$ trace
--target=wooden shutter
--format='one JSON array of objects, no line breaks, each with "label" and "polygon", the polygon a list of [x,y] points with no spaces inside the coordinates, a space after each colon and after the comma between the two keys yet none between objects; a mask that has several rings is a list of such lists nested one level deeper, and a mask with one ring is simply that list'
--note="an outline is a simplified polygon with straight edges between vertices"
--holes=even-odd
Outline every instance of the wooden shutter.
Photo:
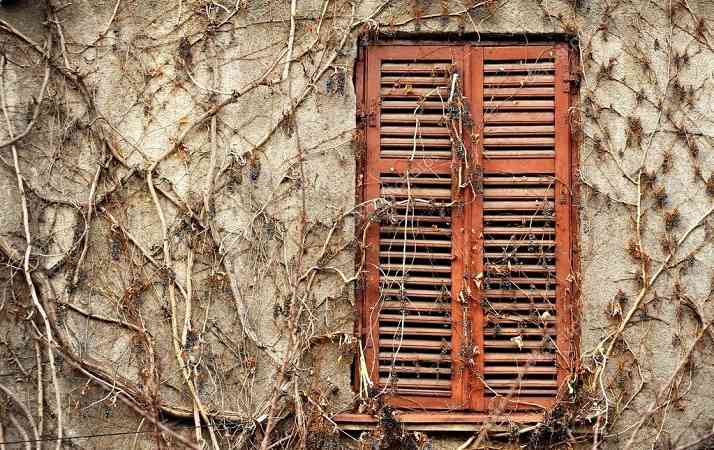
[{"label": "wooden shutter", "polygon": [[368,152],[365,185],[366,198],[372,202],[366,259],[367,281],[366,300],[363,312],[365,354],[370,368],[370,379],[389,397],[392,404],[413,407],[450,408],[462,402],[463,371],[456,364],[462,333],[461,308],[457,301],[462,282],[463,260],[463,202],[459,199],[453,174],[455,156],[449,135],[448,104],[452,76],[461,69],[463,48],[448,46],[396,46],[372,48],[367,57],[366,112]]},{"label": "wooden shutter", "polygon": [[495,399],[507,400],[506,407],[552,403],[565,376],[570,357],[570,345],[568,304],[570,264],[570,149],[568,124],[569,86],[568,50],[562,46],[508,47],[476,48],[471,51],[472,70],[480,69],[472,81],[476,128],[476,156],[483,170],[482,191],[474,200],[471,213],[475,238],[472,257],[474,273],[480,274],[474,290],[480,309],[474,320],[480,333],[477,340],[482,349],[479,362],[480,380],[471,380],[472,406],[481,409],[493,407]]},{"label": "wooden shutter", "polygon": [[[486,410],[494,408],[494,401],[507,399],[507,409],[551,404],[566,375],[571,352],[569,296],[571,254],[570,147],[568,124],[569,86],[568,49],[564,46],[476,47],[455,45],[435,46],[398,45],[369,47],[364,68],[364,92],[361,114],[366,131],[367,149],[363,182],[363,199],[369,201],[365,259],[366,285],[361,316],[361,340],[371,382],[397,407]],[[448,104],[456,72],[474,125],[462,130],[467,138],[462,149],[453,139],[454,111]]]}]

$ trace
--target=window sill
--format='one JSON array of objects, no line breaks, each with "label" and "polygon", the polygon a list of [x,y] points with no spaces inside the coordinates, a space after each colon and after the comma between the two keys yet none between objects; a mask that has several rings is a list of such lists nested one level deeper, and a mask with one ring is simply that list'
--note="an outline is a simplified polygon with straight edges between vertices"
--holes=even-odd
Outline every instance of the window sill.
[{"label": "window sill", "polygon": [[[492,415],[480,413],[453,413],[443,412],[423,413],[403,412],[394,416],[407,430],[416,431],[463,432],[478,431],[485,427],[491,432],[507,432],[512,430],[512,425],[525,426],[534,426],[543,421],[544,415],[540,413],[517,413],[498,415]],[[340,429],[347,431],[373,430],[378,424],[379,420],[376,416],[365,414],[342,413],[332,417]]]}]

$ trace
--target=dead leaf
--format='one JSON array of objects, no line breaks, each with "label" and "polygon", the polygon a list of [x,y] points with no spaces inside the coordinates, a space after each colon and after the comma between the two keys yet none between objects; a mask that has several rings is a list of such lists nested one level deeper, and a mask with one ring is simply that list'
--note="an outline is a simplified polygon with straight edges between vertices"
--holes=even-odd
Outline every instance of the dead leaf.
[{"label": "dead leaf", "polygon": [[518,345],[519,350],[521,350],[523,347],[523,340],[521,336],[517,336],[512,338],[511,337],[510,341]]}]

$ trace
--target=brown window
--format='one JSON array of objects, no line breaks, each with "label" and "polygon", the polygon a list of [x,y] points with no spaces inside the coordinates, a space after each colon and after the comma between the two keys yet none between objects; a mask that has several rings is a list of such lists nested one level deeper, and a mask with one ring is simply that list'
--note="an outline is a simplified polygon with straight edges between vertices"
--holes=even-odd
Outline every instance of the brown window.
[{"label": "brown window", "polygon": [[495,407],[520,408],[551,405],[569,372],[574,351],[571,280],[571,191],[572,163],[568,115],[570,96],[569,50],[565,44],[491,47],[449,44],[443,45],[371,45],[357,66],[360,115],[367,142],[360,185],[362,199],[367,205],[364,270],[366,284],[361,297],[360,338],[363,359],[360,387],[370,384],[395,407],[484,411]]}]

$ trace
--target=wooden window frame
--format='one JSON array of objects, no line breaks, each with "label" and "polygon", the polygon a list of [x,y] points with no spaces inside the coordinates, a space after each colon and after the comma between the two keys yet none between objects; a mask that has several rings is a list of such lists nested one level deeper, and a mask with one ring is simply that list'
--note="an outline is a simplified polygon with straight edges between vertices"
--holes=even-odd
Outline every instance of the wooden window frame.
[{"label": "wooden window frame", "polygon": [[[475,383],[472,376],[457,376],[452,387],[453,393],[449,399],[410,396],[386,397],[385,403],[400,409],[430,410],[432,414],[453,416],[458,410],[464,418],[495,410],[504,411],[533,410],[533,405],[544,408],[551,407],[561,397],[563,386],[577,363],[579,329],[576,286],[573,275],[578,273],[577,238],[578,222],[573,200],[577,195],[574,177],[577,167],[577,149],[572,140],[569,115],[575,93],[571,71],[575,67],[574,56],[567,43],[546,43],[534,45],[490,44],[486,46],[469,43],[426,43],[402,41],[395,43],[369,45],[360,48],[355,68],[359,136],[366,148],[365,156],[358,160],[357,180],[357,202],[361,204],[380,195],[377,187],[368,181],[374,171],[419,167],[420,161],[393,160],[386,165],[374,154],[379,152],[379,133],[367,132],[375,121],[379,124],[379,108],[367,103],[367,98],[375,98],[375,92],[370,92],[380,83],[367,81],[379,76],[378,63],[381,58],[413,58],[420,53],[437,57],[450,56],[456,64],[464,82],[464,93],[469,99],[476,135],[483,134],[483,71],[474,69],[483,67],[484,57],[492,60],[537,57],[545,52],[552,52],[556,55],[555,88],[555,131],[556,149],[554,158],[532,158],[521,160],[519,170],[525,173],[551,171],[558,182],[555,191],[555,215],[569,219],[556,221],[556,270],[558,281],[556,289],[557,315],[557,381],[561,394],[534,402],[510,402],[507,407],[484,397],[483,383]],[[466,272],[483,273],[482,246],[476,242],[483,232],[481,219],[483,198],[467,198],[461,200],[470,205],[461,218],[454,218],[453,228],[467,230],[461,242],[453,242],[465,250],[463,267]],[[362,268],[366,275],[356,293],[357,317],[355,332],[364,345],[369,329],[367,313],[371,306],[370,299],[378,297],[378,272]],[[473,143],[469,139],[465,149],[484,170],[506,170],[513,174],[514,166],[503,160],[484,161],[481,141]],[[478,349],[484,349],[483,316],[481,308],[472,308],[471,319],[477,332],[470,332]],[[376,226],[365,234],[367,247],[364,264],[375,264],[374,257],[368,248],[380,239]],[[368,348],[366,357],[371,379],[375,380],[376,363]],[[458,360],[458,332],[451,343],[453,362]],[[355,390],[359,388],[360,366],[359,362],[355,366]],[[478,373],[483,374],[484,364],[482,355],[477,360]],[[456,282],[452,287],[452,299],[461,287]],[[461,321],[458,310],[453,309],[453,321]],[[533,420],[532,414],[524,413],[524,421]],[[478,305],[480,300],[476,294],[471,303]],[[463,274],[457,273],[453,279],[461,279]],[[473,292],[479,291],[471,286]]]}]

